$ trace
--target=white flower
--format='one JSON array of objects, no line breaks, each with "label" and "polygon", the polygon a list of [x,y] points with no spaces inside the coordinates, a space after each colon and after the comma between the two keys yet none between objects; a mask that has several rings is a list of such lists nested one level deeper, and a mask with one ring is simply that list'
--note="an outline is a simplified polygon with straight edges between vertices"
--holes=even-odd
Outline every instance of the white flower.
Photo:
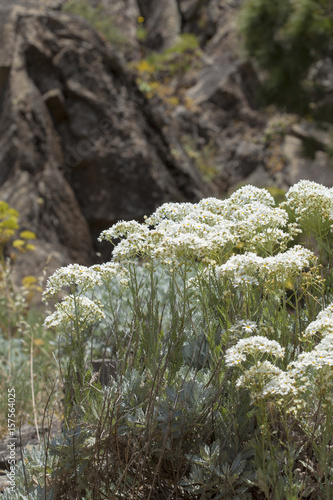
[{"label": "white flower", "polygon": [[257,335],[247,338],[239,340],[236,345],[228,349],[227,349],[225,357],[227,367],[228,366],[235,366],[240,364],[245,361],[247,355],[251,355],[256,358],[257,357],[265,354],[273,356],[279,358],[284,356],[285,349],[281,347],[279,343],[273,340],[270,340],[265,337]]},{"label": "white flower", "polygon": [[283,285],[287,279],[294,277],[300,273],[304,267],[308,267],[316,258],[312,252],[300,246],[296,246],[284,252],[270,257],[263,258],[258,256],[254,253],[248,252],[243,255],[232,256],[225,264],[216,267],[216,275],[221,278],[226,277],[232,281],[236,285],[241,283],[258,284],[259,278],[262,283],[273,280],[275,284],[279,283]]},{"label": "white flower", "polygon": [[274,279],[275,281],[283,283],[289,278],[298,274],[302,271],[303,268],[310,266],[310,263],[316,259],[315,255],[309,250],[299,245],[298,245],[282,253],[280,253],[272,257],[268,257],[263,260],[259,270],[259,275],[267,279]]},{"label": "white flower", "polygon": [[244,241],[248,250],[255,250],[259,249],[267,253],[271,253],[277,245],[286,246],[287,242],[292,240],[293,235],[283,230],[284,227],[287,227],[288,219],[288,215],[286,211],[280,208],[274,208],[255,201],[253,203],[244,205],[234,210],[230,217],[235,224],[235,232],[243,242]]},{"label": "white flower", "polygon": [[306,180],[302,180],[290,188],[286,195],[286,199],[285,206],[293,210],[297,221],[302,227],[309,229],[322,238],[328,232],[333,221],[333,189],[311,181]]},{"label": "white flower", "polygon": [[87,325],[101,321],[105,316],[100,304],[93,301],[85,297],[75,297],[71,295],[64,298],[64,300],[56,305],[56,311],[45,319],[43,326],[50,328],[55,328],[64,331],[70,326],[76,323],[81,329]]},{"label": "white flower", "polygon": [[246,370],[244,372],[237,380],[236,387],[244,387],[250,389],[252,402],[256,402],[268,396],[284,396],[292,394],[295,395],[298,391],[295,379],[289,374],[274,365],[266,359],[265,361],[257,363]]},{"label": "white flower", "polygon": [[132,220],[133,221],[121,221],[112,226],[111,228],[103,231],[98,239],[100,241],[106,240],[111,242],[115,239],[123,237],[126,237],[131,234],[143,234],[141,233],[147,234],[148,230],[143,225],[136,221]]},{"label": "white flower", "polygon": [[259,268],[263,261],[263,258],[256,255],[255,253],[248,252],[243,255],[236,255],[231,257],[226,263],[221,266],[216,266],[216,275],[220,278],[226,277],[230,279],[234,284],[237,284],[244,279],[254,278],[257,276]]},{"label": "white flower", "polygon": [[102,284],[100,276],[91,268],[90,268],[76,264],[71,264],[67,266],[57,269],[52,276],[48,278],[45,290],[43,294],[43,300],[56,296],[61,289],[66,286],[73,288],[80,287],[81,291],[86,291]]},{"label": "white flower", "polygon": [[243,206],[247,204],[252,204],[253,202],[257,202],[263,205],[268,206],[274,206],[275,204],[274,198],[272,196],[266,189],[262,189],[251,185],[247,185],[242,187],[236,191],[231,195],[227,201],[228,207],[237,207]]},{"label": "white flower", "polygon": [[242,328],[240,329],[245,333],[253,333],[257,330],[257,326],[255,322],[248,320],[244,320],[246,321],[240,321],[237,325],[237,326]]},{"label": "white flower", "polygon": [[259,389],[261,390],[264,383],[266,383],[266,380],[281,374],[281,370],[270,362],[266,360],[265,361],[257,363],[246,370],[244,372],[237,380],[236,387],[245,387],[253,389],[256,391]]},{"label": "white flower", "polygon": [[321,341],[313,350],[309,352],[301,353],[298,357],[296,361],[289,364],[288,369],[296,378],[296,376],[300,377],[304,375],[309,367],[314,369],[319,370],[326,366],[333,367],[333,333],[326,335]]},{"label": "white flower", "polygon": [[110,261],[112,262],[109,262],[92,266],[91,269],[96,272],[100,276],[104,283],[109,283],[111,279],[117,278],[125,281],[128,276],[128,270],[123,266],[119,263]]},{"label": "white flower", "polygon": [[155,226],[157,225],[166,219],[173,221],[180,221],[196,207],[190,203],[165,203],[156,210],[150,217],[146,218],[145,223],[150,226]]},{"label": "white flower", "polygon": [[261,393],[262,397],[268,396],[279,395],[283,396],[291,394],[297,394],[298,391],[294,377],[290,374],[280,370],[280,372],[275,374],[273,378],[264,386]]},{"label": "white flower", "polygon": [[257,326],[255,322],[248,320],[240,320],[233,324],[230,328],[229,326],[228,331],[231,335],[230,339],[231,338],[238,338],[241,336],[254,334],[257,330]]},{"label": "white flower", "polygon": [[316,320],[315,320],[309,324],[305,331],[305,336],[310,337],[320,334],[322,337],[329,334],[333,334],[333,302],[318,314]]},{"label": "white flower", "polygon": [[227,214],[229,200],[221,200],[216,198],[210,197],[208,198],[202,199],[197,205],[198,209],[206,210],[218,216],[222,216],[222,217]]}]

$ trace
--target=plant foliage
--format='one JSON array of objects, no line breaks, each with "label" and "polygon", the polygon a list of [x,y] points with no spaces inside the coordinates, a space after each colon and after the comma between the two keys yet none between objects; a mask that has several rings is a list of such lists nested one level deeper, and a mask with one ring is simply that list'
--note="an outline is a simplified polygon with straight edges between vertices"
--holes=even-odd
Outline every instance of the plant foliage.
[{"label": "plant foliage", "polygon": [[332,70],[332,63],[333,5],[332,0],[280,0],[273,2],[268,2],[264,0],[246,0],[242,8],[239,23],[244,42],[244,47],[248,56],[253,57],[264,72],[265,76],[262,89],[265,102],[274,102],[292,112],[320,114],[322,119],[328,119],[329,112],[323,115],[324,110],[322,105],[324,97],[332,92],[328,83]]},{"label": "plant foliage", "polygon": [[[333,486],[332,422],[333,382],[332,228],[333,224],[333,189],[303,180],[287,192],[285,201],[277,207],[268,190],[245,185],[225,200],[206,198],[197,203],[165,203],[142,223],[120,221],[100,236],[115,245],[110,263],[88,267],[73,264],[59,269],[49,278],[44,294],[45,301],[66,293],[45,321],[45,326],[55,330],[59,339],[58,360],[63,376],[64,398],[64,419],[62,434],[38,452],[43,469],[27,454],[19,473],[26,481],[17,487],[17,495],[28,485],[31,494],[50,499],[82,498],[193,499],[330,499]],[[101,383],[102,366],[109,367],[108,380]],[[101,360],[99,374],[93,369],[96,357]]]},{"label": "plant foliage", "polygon": [[[6,393],[8,389],[15,389],[16,399],[16,413],[17,423],[23,418],[32,422],[42,418],[44,411],[44,406],[49,397],[45,382],[46,374],[51,372],[51,368],[53,364],[51,351],[54,347],[49,344],[50,333],[42,327],[43,315],[31,306],[31,302],[35,295],[43,290],[40,281],[34,276],[27,275],[23,278],[21,287],[12,281],[12,271],[16,260],[21,253],[35,250],[32,241],[37,237],[32,231],[20,228],[19,213],[4,201],[0,201],[0,351],[1,361],[0,368],[1,392],[3,396],[0,400],[0,411],[4,416],[8,413]],[[4,436],[7,430],[7,422],[4,418],[0,425],[0,436]]]}]

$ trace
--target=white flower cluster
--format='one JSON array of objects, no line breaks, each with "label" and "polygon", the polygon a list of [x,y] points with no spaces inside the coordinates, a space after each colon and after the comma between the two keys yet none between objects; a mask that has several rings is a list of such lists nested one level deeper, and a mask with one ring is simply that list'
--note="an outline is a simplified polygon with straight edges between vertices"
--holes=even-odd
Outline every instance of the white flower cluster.
[{"label": "white flower cluster", "polygon": [[52,276],[48,278],[45,290],[43,294],[43,299],[46,300],[49,298],[55,297],[62,288],[67,286],[71,288],[79,286],[82,291],[86,291],[102,284],[102,281],[99,275],[91,268],[76,264],[71,264],[67,266],[57,269]]},{"label": "white flower cluster", "polygon": [[122,285],[125,286],[128,284],[128,269],[127,269],[119,263],[111,261],[106,263],[94,265],[89,268],[93,271],[97,273],[105,284],[109,284],[114,278],[117,278]]},{"label": "white flower cluster", "polygon": [[196,205],[192,205],[191,203],[165,203],[156,210],[151,216],[146,218],[146,224],[150,226],[158,226],[162,222],[166,220],[175,221],[175,222],[183,220],[186,217],[196,208]]},{"label": "white flower cluster", "polygon": [[227,278],[236,286],[244,282],[249,284],[258,285],[259,271],[263,258],[256,255],[256,253],[248,252],[243,255],[235,255],[229,258],[227,262],[221,266],[216,266],[215,270],[217,278]]},{"label": "white flower cluster", "polygon": [[[315,370],[321,370],[329,367],[333,367],[333,304],[331,304],[320,312],[315,320],[309,324],[305,332],[306,337],[314,337],[319,335],[323,338],[315,347],[312,351],[302,353],[298,356],[297,360],[289,364],[288,369],[295,378],[303,378],[303,382],[307,382],[306,373],[308,368],[311,368]],[[333,377],[333,369],[330,376]]]},{"label": "white flower cluster", "polygon": [[129,221],[120,221],[110,228],[102,232],[98,241],[107,240],[111,242],[115,239],[129,236],[129,235],[138,233],[141,229],[141,224],[136,221],[133,220]]},{"label": "white flower cluster", "polygon": [[247,185],[234,192],[227,200],[229,211],[232,211],[239,208],[254,202],[269,207],[274,207],[275,204],[274,199],[270,193],[265,189],[258,188],[251,185]]},{"label": "white flower cluster", "polygon": [[[125,222],[119,223],[101,234],[100,239],[106,239],[110,241],[118,237],[125,236],[115,248],[113,254],[113,260],[120,261],[131,259],[137,256],[147,256],[167,262],[177,260],[182,256],[189,258],[204,258],[210,255],[220,254],[227,245],[229,251],[238,239],[229,230],[231,223],[220,215],[207,209],[202,201],[195,206],[190,203],[167,203],[158,208],[152,216],[146,219],[144,224]],[[224,202],[216,199],[216,205],[223,206]]]},{"label": "white flower cluster", "polygon": [[321,222],[321,232],[323,229],[323,223],[328,230],[333,222],[333,188],[329,188],[311,181],[306,180],[302,180],[291,187],[286,195],[287,200],[285,206],[293,210],[297,222],[306,227],[309,224],[311,224],[311,229],[315,232],[318,227],[318,221]]},{"label": "white flower cluster", "polygon": [[303,376],[307,368],[310,367],[315,368],[317,371],[325,366],[333,367],[333,334],[327,334],[321,341],[314,349],[310,352],[301,353],[298,357],[296,361],[289,364],[288,368],[293,376]]},{"label": "white flower cluster", "polygon": [[48,328],[54,328],[64,332],[70,327],[72,327],[77,321],[79,327],[82,328],[86,326],[100,321],[105,318],[105,316],[100,303],[95,302],[84,296],[76,297],[70,295],[65,297],[62,302],[56,304],[56,311],[46,318],[43,325]]},{"label": "white flower cluster", "polygon": [[[288,224],[288,213],[283,209],[274,207],[275,202],[273,198],[267,190],[256,188],[253,186],[246,186],[233,193],[227,201],[228,209],[228,216],[236,225],[236,231],[242,241],[246,243],[247,250],[262,250],[273,249],[276,245],[285,246],[293,237],[298,231],[294,224]],[[289,229],[289,233],[283,230],[287,225]]]},{"label": "white flower cluster", "polygon": [[292,372],[285,372],[266,359],[262,360],[263,355],[269,355],[275,358],[282,358],[285,353],[285,349],[277,342],[273,340],[269,340],[265,337],[261,336],[254,336],[246,339],[242,339],[233,347],[227,350],[225,358],[227,366],[238,366],[246,360],[248,355],[253,355],[254,363],[251,367],[243,371],[243,373],[237,380],[236,386],[248,388],[251,392],[251,396],[253,403],[268,396],[284,396],[297,393],[298,391],[296,380]]},{"label": "white flower cluster", "polygon": [[236,387],[242,387],[250,389],[252,402],[256,402],[268,396],[284,396],[297,393],[298,392],[295,380],[288,374],[274,365],[266,359],[265,361],[257,363],[244,372],[238,379],[236,383]]},{"label": "white flower cluster", "polygon": [[275,279],[276,281],[281,282],[301,272],[303,268],[310,267],[312,263],[316,260],[314,253],[307,249],[299,245],[297,245],[285,252],[277,254],[276,256],[268,257],[263,260],[260,270],[260,274],[264,279],[269,280]]},{"label": "white flower cluster", "polygon": [[174,263],[183,258],[218,262],[240,242],[248,249],[263,249],[268,243],[270,247],[287,242],[292,238],[291,234],[282,230],[287,226],[288,218],[287,212],[283,209],[274,207],[274,200],[267,190],[256,188],[252,186],[246,186],[236,191],[228,200],[220,200],[213,198],[202,199],[198,204],[184,203],[165,203],[141,224],[133,221],[128,222],[122,221],[102,233],[99,239],[113,242],[118,238],[122,238],[115,248],[113,254],[113,259],[118,262],[142,256],[146,256],[167,263]]},{"label": "white flower cluster", "polygon": [[227,332],[228,343],[235,344],[240,338],[244,338],[256,334],[257,330],[257,325],[255,322],[248,320],[238,320],[232,325],[227,329],[226,334]]},{"label": "white flower cluster", "polygon": [[294,394],[294,395],[298,394],[298,389],[296,381],[292,375],[281,370],[274,375],[274,377],[270,381],[266,383],[261,392],[261,397],[272,396],[278,395],[283,396]]},{"label": "white flower cluster", "polygon": [[109,229],[102,232],[99,238],[99,241],[107,240],[113,243],[115,239],[122,238],[113,251],[113,261],[122,260],[131,260],[140,255],[148,255],[153,248],[151,240],[151,235],[148,227],[135,221],[120,221]]},{"label": "white flower cluster", "polygon": [[289,233],[285,232],[280,228],[286,226],[288,221],[288,215],[285,210],[278,208],[272,208],[256,202],[240,208],[233,213],[232,219],[236,224],[236,230],[241,240],[247,243],[247,248],[252,249],[260,248],[261,249],[266,249],[266,247],[278,244],[282,245],[287,243],[291,237]]},{"label": "white flower cluster", "polygon": [[252,387],[264,382],[268,379],[272,377],[278,376],[281,374],[281,370],[270,362],[266,360],[265,361],[257,363],[247,370],[237,380],[236,387]]},{"label": "white flower cluster", "polygon": [[[237,386],[250,388],[252,400],[256,401],[267,396],[284,396],[297,394],[300,398],[300,393],[306,391],[309,387],[313,387],[313,379],[320,382],[319,386],[325,388],[327,393],[325,397],[333,402],[331,391],[333,387],[333,303],[318,314],[317,319],[308,326],[306,333],[315,335],[319,334],[323,337],[319,344],[311,351],[299,354],[297,360],[288,364],[287,371],[281,370],[267,361],[257,361],[238,378]],[[226,352],[226,365],[231,366],[238,366],[246,360],[246,354],[251,352],[254,358],[256,352],[267,352],[276,357],[281,357],[285,350],[276,342],[267,340],[267,345],[264,341],[258,340],[255,336],[250,338],[241,340],[233,347]],[[265,337],[258,337],[264,340]]]},{"label": "white flower cluster", "polygon": [[283,284],[287,279],[300,273],[304,267],[308,267],[316,258],[312,251],[298,245],[284,252],[273,256],[264,258],[259,256],[254,253],[250,252],[240,255],[232,256],[226,263],[221,266],[217,266],[215,270],[218,277],[221,278],[225,277],[231,280],[233,284],[237,286],[242,282],[246,282],[255,285],[259,284],[259,280],[262,282],[273,280],[276,285],[278,283]]},{"label": "white flower cluster", "polygon": [[256,335],[251,337],[239,340],[236,345],[226,350],[225,358],[227,366],[235,366],[239,365],[246,360],[247,355],[251,355],[254,359],[261,358],[265,354],[280,358],[284,356],[285,350],[279,343],[273,340],[270,340],[263,336]]},{"label": "white flower cluster", "polygon": [[305,331],[305,337],[309,338],[314,337],[319,334],[323,337],[329,334],[333,334],[333,303],[332,303],[320,312],[317,316],[316,320],[312,321],[308,326]]}]

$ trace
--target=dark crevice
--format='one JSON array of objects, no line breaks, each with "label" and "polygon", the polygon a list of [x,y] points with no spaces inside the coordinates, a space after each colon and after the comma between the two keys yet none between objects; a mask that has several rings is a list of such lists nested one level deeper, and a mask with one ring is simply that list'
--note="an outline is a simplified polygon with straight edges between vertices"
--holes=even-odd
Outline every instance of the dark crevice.
[{"label": "dark crevice", "polygon": [[57,70],[46,55],[38,50],[36,47],[30,45],[27,49],[25,55],[26,61],[27,73],[41,93],[41,94],[45,94],[46,92],[55,88],[59,88],[59,76]]},{"label": "dark crevice", "polygon": [[4,67],[0,67],[0,113],[1,113],[3,106],[4,100],[8,86],[9,75],[10,71],[10,67],[6,66],[2,66]]},{"label": "dark crevice", "polygon": [[[179,165],[176,164],[172,157],[170,150],[170,146],[161,129],[165,126],[167,126],[167,123],[160,124],[157,119],[153,114],[148,103],[143,95],[137,90],[135,98],[147,121],[149,127],[146,128],[145,133],[149,142],[152,142],[152,136],[154,136],[154,142],[157,148],[158,153],[162,161],[168,170],[178,189],[187,200],[195,202],[197,201],[197,196],[193,189],[193,177],[192,180],[190,174],[185,171],[180,172]],[[204,190],[205,186],[201,179],[200,189]],[[164,117],[158,117],[162,119]]]}]

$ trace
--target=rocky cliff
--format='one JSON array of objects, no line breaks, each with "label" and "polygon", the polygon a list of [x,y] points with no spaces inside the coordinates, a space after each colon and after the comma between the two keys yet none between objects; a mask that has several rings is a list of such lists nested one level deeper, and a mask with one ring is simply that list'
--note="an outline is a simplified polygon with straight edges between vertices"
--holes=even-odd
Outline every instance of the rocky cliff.
[{"label": "rocky cliff", "polygon": [[[295,118],[257,110],[255,97],[259,77],[252,65],[240,58],[235,25],[240,1],[212,0],[127,0],[86,2],[90,10],[109,20],[112,36],[95,29],[87,19],[73,15],[73,2],[0,0],[0,197],[20,211],[22,227],[37,233],[36,251],[18,260],[17,273],[22,276],[29,265],[29,274],[38,274],[46,264],[52,269],[72,261],[89,264],[96,259],[96,239],[100,231],[121,219],[140,219],[164,201],[194,201],[208,195],[222,196],[241,182],[286,188],[303,176],[333,186],[333,177],[325,147],[330,141],[330,129],[320,133]],[[311,158],[304,158],[304,146],[309,140],[316,143]],[[198,46],[184,46],[184,33],[196,36]]]}]

